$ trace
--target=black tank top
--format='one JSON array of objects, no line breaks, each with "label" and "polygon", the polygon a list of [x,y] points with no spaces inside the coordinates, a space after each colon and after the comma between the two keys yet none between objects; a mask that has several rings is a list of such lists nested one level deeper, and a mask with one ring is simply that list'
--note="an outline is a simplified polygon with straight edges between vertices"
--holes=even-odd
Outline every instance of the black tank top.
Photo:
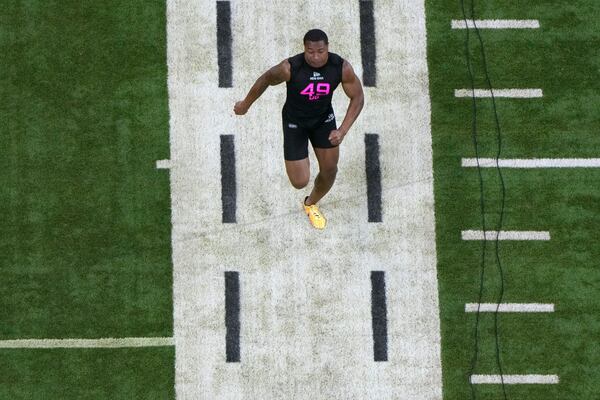
[{"label": "black tank top", "polygon": [[308,122],[318,120],[333,112],[331,102],[334,91],[342,80],[342,70],[343,60],[339,55],[329,52],[327,64],[319,68],[311,67],[305,60],[303,52],[287,59],[291,66],[291,79],[286,83],[287,89],[287,97],[283,109],[283,115],[293,121],[301,122],[299,120]]}]

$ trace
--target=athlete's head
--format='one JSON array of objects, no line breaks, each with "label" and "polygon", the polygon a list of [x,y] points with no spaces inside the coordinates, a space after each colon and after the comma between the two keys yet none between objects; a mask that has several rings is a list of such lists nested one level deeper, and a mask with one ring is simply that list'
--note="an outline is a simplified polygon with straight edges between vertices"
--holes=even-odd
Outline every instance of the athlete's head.
[{"label": "athlete's head", "polygon": [[328,38],[325,32],[319,29],[310,29],[305,35],[303,40],[304,42],[304,52],[307,63],[311,66],[317,68],[321,67],[326,64],[328,57]]}]

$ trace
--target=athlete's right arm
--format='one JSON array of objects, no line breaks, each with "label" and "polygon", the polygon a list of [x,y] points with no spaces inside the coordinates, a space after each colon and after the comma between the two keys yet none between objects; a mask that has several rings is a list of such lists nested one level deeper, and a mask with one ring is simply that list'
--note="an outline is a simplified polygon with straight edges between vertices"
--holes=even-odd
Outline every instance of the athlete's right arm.
[{"label": "athlete's right arm", "polygon": [[290,66],[289,61],[286,59],[268,70],[259,77],[249,91],[245,99],[241,101],[236,102],[234,106],[234,113],[237,115],[244,115],[255,101],[263,94],[267,87],[277,85],[290,79]]}]

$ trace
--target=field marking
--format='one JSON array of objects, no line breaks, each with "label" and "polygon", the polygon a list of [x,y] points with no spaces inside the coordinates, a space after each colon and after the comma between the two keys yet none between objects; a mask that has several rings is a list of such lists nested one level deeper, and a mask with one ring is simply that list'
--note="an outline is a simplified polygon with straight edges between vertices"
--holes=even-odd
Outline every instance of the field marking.
[{"label": "field marking", "polygon": [[156,168],[159,169],[170,169],[171,167],[171,160],[167,159],[163,159],[165,160],[157,160],[156,163]]},{"label": "field marking", "polygon": [[371,309],[372,321],[374,362],[388,361],[388,339],[387,316],[387,301],[386,294],[385,271],[371,271]]},{"label": "field marking", "polygon": [[472,384],[500,384],[504,381],[504,384],[559,384],[559,379],[558,375],[547,375],[529,374],[527,375],[503,375],[502,380],[500,375],[471,375],[470,380]]},{"label": "field marking", "polygon": [[483,231],[479,230],[467,230],[461,232],[462,240],[512,240],[539,240],[546,241],[550,240],[550,233],[547,231],[500,231],[499,235],[497,231],[485,231],[485,236]]},{"label": "field marking", "polygon": [[[373,7],[376,53],[376,88],[366,87],[364,96],[373,98],[352,127],[353,134],[345,143],[336,185],[321,204],[330,224],[324,232],[316,232],[308,222],[300,205],[305,194],[291,187],[284,168],[282,134],[264,134],[281,131],[281,110],[287,93],[284,85],[269,88],[244,117],[232,115],[233,102],[242,98],[266,69],[303,50],[301,37],[316,24],[327,33],[337,52],[353,64],[359,77],[363,71],[359,37],[360,9],[371,5],[339,1],[285,1],[273,4],[231,1],[232,52],[234,56],[232,89],[216,88],[219,77],[216,27],[217,11],[214,2],[167,0],[167,47],[171,158],[176,161],[171,170],[173,289],[173,335],[175,339],[175,389],[177,400],[219,399],[340,398],[397,398],[400,392],[403,400],[442,399],[442,384],[433,184],[432,151],[429,88],[427,65],[425,0],[400,0]],[[388,362],[374,362],[369,272],[380,268],[386,271],[388,315]],[[219,143],[221,134],[236,134],[237,224],[222,224],[222,215]],[[370,132],[379,134],[381,175],[383,222],[367,223],[366,190],[357,196],[356,187],[367,189],[364,134]],[[225,283],[223,272],[240,271],[240,363],[226,363]],[[340,90],[332,102],[340,122],[347,110],[348,100]],[[318,170],[313,150],[309,150],[313,178]],[[345,9],[347,18],[338,18],[340,7]],[[312,262],[314,252],[320,253],[319,263]],[[262,40],[268,33],[274,40]]]},{"label": "field marking", "polygon": [[[493,94],[495,98],[538,98],[543,97],[543,90],[538,88],[522,89],[512,89],[493,89]],[[470,98],[473,96],[479,98],[485,98],[492,97],[492,91],[488,89],[455,89],[455,97],[465,97]]]},{"label": "field marking", "polygon": [[225,283],[225,317],[226,333],[225,338],[226,344],[225,348],[226,352],[226,362],[240,362],[240,332],[241,328],[240,317],[240,280],[238,271],[225,271],[224,275]]},{"label": "field marking", "polygon": [[467,20],[466,24],[464,19],[462,20],[451,20],[451,29],[465,29],[467,28],[472,29],[476,27],[479,29],[536,29],[540,28],[539,20],[533,20],[535,19],[527,20],[506,19],[486,20]]},{"label": "field marking", "polygon": [[497,166],[503,168],[596,168],[600,167],[600,158],[544,158],[522,159],[498,159],[498,160],[491,158],[463,158],[461,163],[462,167],[477,167],[479,162],[479,167],[488,168],[496,167]]},{"label": "field marking", "polygon": [[465,303],[465,312],[469,313],[472,312],[508,312],[531,313],[545,312],[546,313],[554,312],[554,304],[550,303],[549,304],[535,303],[500,303],[499,305],[495,303],[483,303],[479,304],[479,310],[477,303]]},{"label": "field marking", "polygon": [[221,191],[222,219],[222,223],[236,223],[237,199],[236,170],[235,139],[234,135],[226,134],[228,135],[220,135],[220,160],[221,166],[220,170],[221,180]]},{"label": "field marking", "polygon": [[365,87],[376,87],[377,79],[377,65],[376,67],[377,44],[375,34],[375,26],[374,7],[372,1],[360,1],[360,35],[361,57],[363,72],[363,83]]},{"label": "field marking", "polygon": [[43,348],[47,349],[54,348],[117,348],[140,347],[163,347],[174,346],[174,341],[172,337],[130,337],[126,338],[111,338],[89,339],[27,339],[5,340],[0,340],[0,348],[7,349],[15,349],[19,348],[28,349]]},{"label": "field marking", "polygon": [[380,157],[379,134],[366,133],[365,136],[365,166],[367,185],[367,196],[368,222],[373,222],[377,223],[382,222],[382,197],[381,176]]},{"label": "field marking", "polygon": [[217,1],[216,5],[217,19],[216,17],[217,29],[217,41],[218,61],[219,87],[228,88],[233,87],[232,81],[233,71],[232,43],[233,39],[232,35],[231,16],[231,6],[230,1]]}]

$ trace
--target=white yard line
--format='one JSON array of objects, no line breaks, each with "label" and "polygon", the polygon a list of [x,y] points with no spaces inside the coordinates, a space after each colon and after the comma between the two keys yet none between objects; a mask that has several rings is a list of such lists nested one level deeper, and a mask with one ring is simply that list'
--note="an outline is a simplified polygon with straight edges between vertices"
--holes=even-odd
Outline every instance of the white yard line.
[{"label": "white yard line", "polygon": [[165,160],[157,160],[156,163],[156,168],[159,169],[170,169],[171,167],[171,161],[167,159]]},{"label": "white yard line", "polygon": [[554,312],[554,304],[528,303],[503,303],[499,304],[491,303],[481,303],[478,308],[478,303],[465,303],[465,312],[469,313],[476,312],[492,312],[517,313],[545,313]]},{"label": "white yard line", "polygon": [[[497,167],[504,168],[600,168],[600,158],[544,158],[522,159],[501,159],[497,160],[492,158],[479,158],[479,166],[483,168],[493,168]],[[462,167],[477,167],[478,161],[476,158],[463,158],[461,163]]]},{"label": "white yard line", "polygon": [[535,29],[540,28],[540,24],[538,20],[532,19],[527,20],[509,19],[481,20],[467,20],[467,24],[464,19],[461,20],[451,20],[451,29],[466,29],[467,27],[471,29],[476,25],[478,29]]},{"label": "white yard line", "polygon": [[485,231],[485,236],[483,231],[479,230],[466,230],[461,232],[462,240],[486,240],[493,241],[497,238],[500,240],[533,240],[546,241],[550,240],[550,233],[547,231],[500,231],[499,236],[497,231]]},{"label": "white yard line", "polygon": [[[268,88],[243,118],[232,114],[234,102],[243,98],[260,74],[286,57],[301,53],[304,32],[317,26],[329,34],[330,50],[349,60],[358,76],[362,78],[359,2],[313,0],[268,2],[245,0],[231,1],[233,45],[233,88],[218,88],[215,2],[206,0],[167,0],[167,15],[171,160],[177,160],[177,168],[171,169],[175,369],[175,388],[177,399],[293,399],[442,399],[439,312],[437,286],[433,189],[432,178],[432,150],[424,1],[406,0],[374,2],[377,55],[377,87],[365,87],[366,105],[342,145],[336,185],[319,206],[330,222],[324,232],[311,229],[300,203],[311,187],[301,190],[292,188],[285,173],[282,148],[281,111],[285,97],[285,84]],[[387,293],[388,362],[374,362],[370,272],[384,270]],[[382,190],[382,222],[369,224],[367,212],[364,134],[379,134]],[[239,271],[240,315],[240,363],[225,363],[225,271]],[[221,195],[220,135],[234,135],[237,190],[236,224],[222,224]],[[349,102],[340,85],[333,100],[338,126],[342,121]],[[312,185],[318,167],[311,148]]]},{"label": "white yard line", "polygon": [[[493,88],[493,94],[495,98],[538,98],[543,97],[543,93],[542,89],[535,88],[529,89],[499,89]],[[471,89],[455,89],[455,97],[460,98],[470,98],[473,96],[477,98],[487,98],[492,97],[492,92],[488,89],[475,89],[474,91]]]},{"label": "white yard line", "polygon": [[558,375],[546,375],[528,374],[526,375],[502,375],[502,379],[500,375],[471,375],[470,379],[472,384],[500,384],[504,381],[504,384],[559,384],[559,379]]},{"label": "white yard line", "polygon": [[56,348],[118,348],[141,347],[157,347],[174,346],[174,339],[170,337],[129,337],[127,338],[111,338],[89,339],[29,339],[7,340],[0,340],[0,348],[9,349],[14,349],[19,348],[28,349],[43,348],[47,349]]}]

